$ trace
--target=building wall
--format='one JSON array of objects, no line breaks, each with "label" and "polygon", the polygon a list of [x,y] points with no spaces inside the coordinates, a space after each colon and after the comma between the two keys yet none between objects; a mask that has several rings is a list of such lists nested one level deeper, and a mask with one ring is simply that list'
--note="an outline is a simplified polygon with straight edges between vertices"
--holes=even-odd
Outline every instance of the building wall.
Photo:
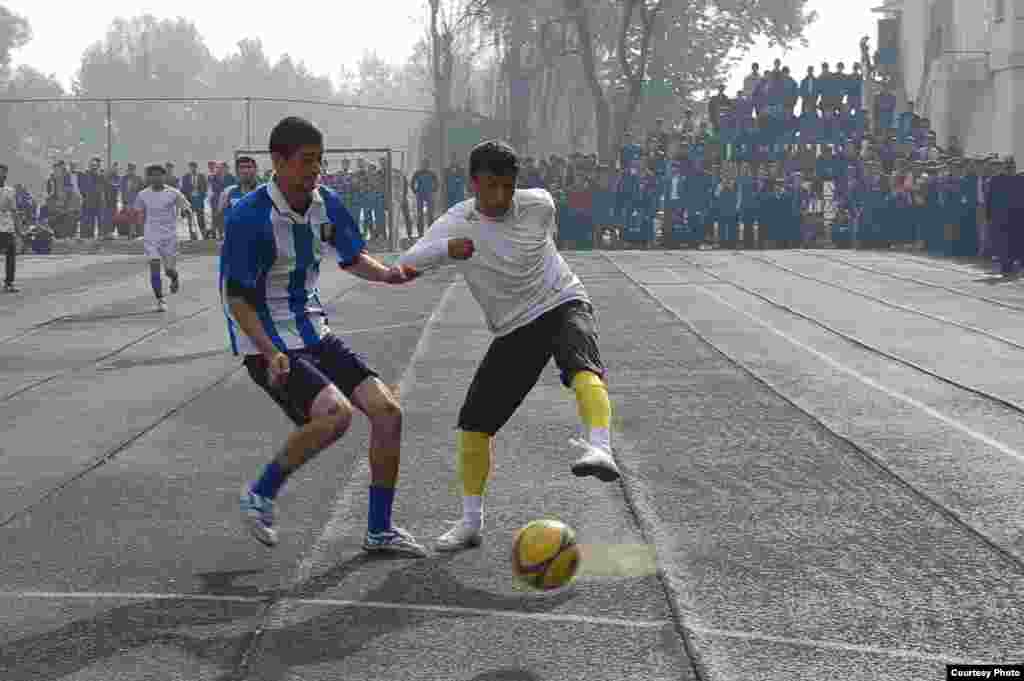
[{"label": "building wall", "polygon": [[[1024,0],[1007,0],[1005,20],[998,22],[993,21],[994,0],[889,0],[885,7],[901,11],[901,64],[904,86],[903,100],[916,100],[919,94],[924,95],[919,112],[930,118],[941,147],[947,145],[953,135],[959,137],[968,155],[1010,154],[1024,159],[1024,130],[1014,125],[1014,111],[1024,110]],[[935,22],[943,24],[942,49],[944,53],[928,65],[926,57],[929,49],[935,52],[934,34]]]}]

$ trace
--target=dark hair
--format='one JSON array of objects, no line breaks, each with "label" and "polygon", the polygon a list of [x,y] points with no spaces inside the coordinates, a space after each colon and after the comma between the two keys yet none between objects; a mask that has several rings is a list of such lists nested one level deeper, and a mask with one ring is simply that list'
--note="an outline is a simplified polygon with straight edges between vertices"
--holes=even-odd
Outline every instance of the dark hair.
[{"label": "dark hair", "polygon": [[6,164],[0,163],[0,169],[4,170],[5,171],[9,170],[8,166]]},{"label": "dark hair", "polygon": [[252,157],[246,156],[238,156],[235,161],[235,169],[239,168],[243,163],[248,163],[255,166],[257,165],[256,161]]},{"label": "dark hair", "polygon": [[475,177],[482,173],[490,173],[497,176],[518,176],[519,166],[517,155],[510,145],[503,141],[497,140],[489,140],[478,144],[470,153],[470,177]]},{"label": "dark hair", "polygon": [[151,164],[146,167],[146,174],[154,173],[157,172],[166,174],[166,168],[159,164]]},{"label": "dark hair", "polygon": [[291,116],[283,119],[276,125],[270,135],[269,146],[270,152],[279,154],[285,158],[291,158],[301,147],[313,145],[318,146],[323,146],[323,135],[312,122],[300,117]]}]

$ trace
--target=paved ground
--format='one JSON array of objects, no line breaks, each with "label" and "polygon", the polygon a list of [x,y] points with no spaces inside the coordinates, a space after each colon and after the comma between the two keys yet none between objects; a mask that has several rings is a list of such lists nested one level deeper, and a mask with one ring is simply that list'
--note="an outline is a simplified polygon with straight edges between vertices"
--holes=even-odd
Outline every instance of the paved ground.
[{"label": "paved ground", "polygon": [[[841,251],[732,253],[714,252],[569,254],[596,302],[615,409],[615,443],[626,476],[621,486],[575,479],[568,472],[575,407],[551,369],[500,437],[482,550],[421,560],[368,560],[358,551],[366,514],[366,422],[359,421],[345,440],[292,478],[279,503],[282,544],[269,551],[242,533],[236,507],[237,488],[258,472],[290,426],[228,354],[215,285],[215,257],[183,258],[183,289],[165,314],[154,311],[143,262],[139,256],[28,257],[20,262],[22,293],[0,297],[0,457],[0,534],[0,680],[216,679],[493,681],[679,679],[740,681],[944,679],[947,662],[1008,663],[1024,660],[1024,399],[1024,285],[993,280],[976,266],[912,255]],[[365,284],[338,272],[323,277],[333,323],[402,392],[406,428],[396,521],[430,541],[459,513],[452,452],[456,411],[489,339],[473,299],[452,272],[442,272],[403,290]],[[557,516],[573,525],[586,546],[583,574],[574,587],[558,594],[527,593],[509,578],[510,534],[527,520]]]}]

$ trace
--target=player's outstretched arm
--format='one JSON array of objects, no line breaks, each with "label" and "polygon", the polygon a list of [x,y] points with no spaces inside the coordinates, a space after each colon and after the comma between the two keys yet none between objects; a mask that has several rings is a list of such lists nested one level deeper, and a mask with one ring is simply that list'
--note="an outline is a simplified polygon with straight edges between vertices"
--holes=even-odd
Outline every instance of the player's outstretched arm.
[{"label": "player's outstretched arm", "polygon": [[419,274],[408,267],[399,266],[389,267],[381,263],[364,251],[357,255],[351,264],[341,266],[343,270],[365,280],[377,283],[400,284],[410,281]]},{"label": "player's outstretched arm", "polygon": [[460,260],[465,260],[471,257],[474,251],[474,244],[471,239],[455,237],[449,226],[441,223],[435,223],[423,237],[399,258],[398,262],[399,266],[407,267],[419,272],[427,271]]}]

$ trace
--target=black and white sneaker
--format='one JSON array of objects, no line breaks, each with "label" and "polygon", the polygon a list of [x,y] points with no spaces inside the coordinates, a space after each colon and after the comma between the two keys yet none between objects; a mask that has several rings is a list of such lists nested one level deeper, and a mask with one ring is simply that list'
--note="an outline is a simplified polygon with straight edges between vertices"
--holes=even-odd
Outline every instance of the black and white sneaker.
[{"label": "black and white sneaker", "polygon": [[16,287],[13,283],[8,283],[10,284],[5,284],[3,289],[5,293],[16,293],[20,292],[20,289]]}]

